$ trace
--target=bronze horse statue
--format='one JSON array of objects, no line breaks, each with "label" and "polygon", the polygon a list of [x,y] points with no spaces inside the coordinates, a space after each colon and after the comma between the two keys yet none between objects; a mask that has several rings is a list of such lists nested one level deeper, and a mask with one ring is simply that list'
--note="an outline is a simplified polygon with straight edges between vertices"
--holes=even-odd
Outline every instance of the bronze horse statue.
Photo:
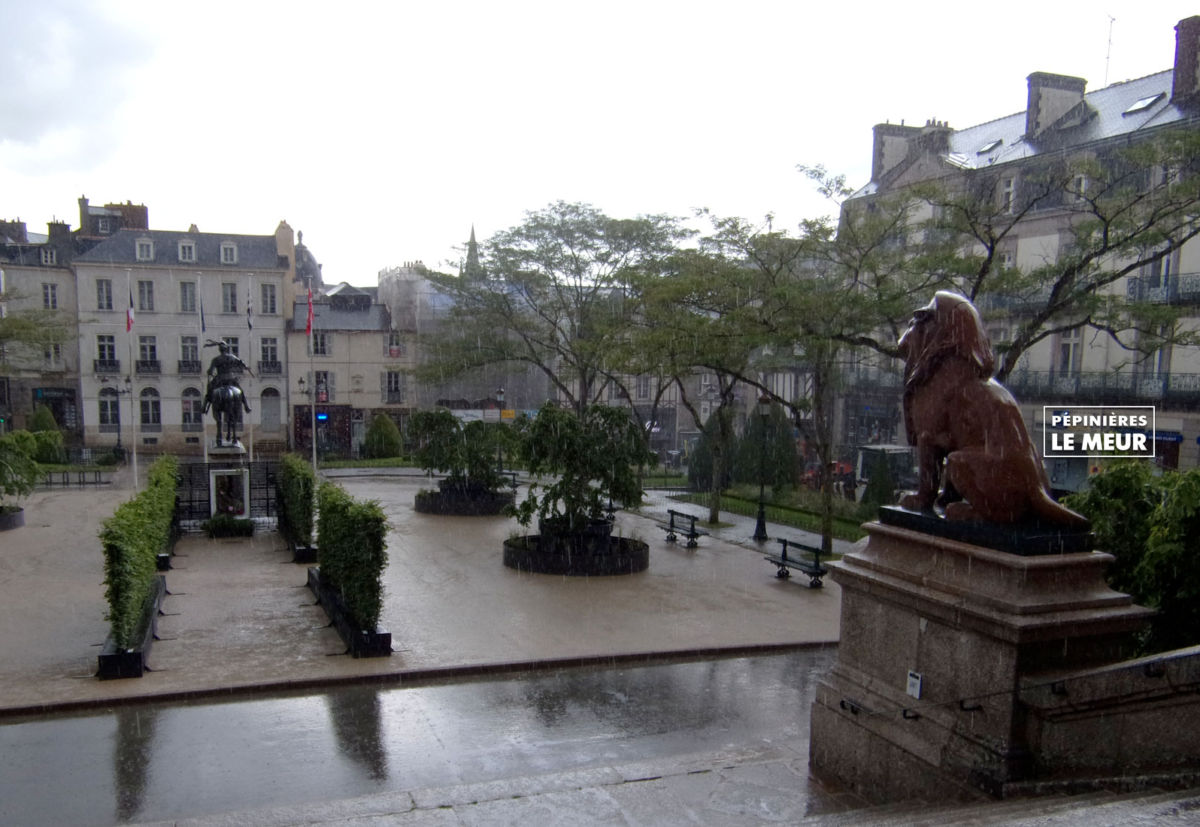
[{"label": "bronze horse statue", "polygon": [[[241,420],[243,408],[243,394],[240,387],[231,384],[218,386],[213,388],[210,395],[210,402],[213,416],[217,426],[216,444],[220,446],[227,442],[231,445],[238,443],[237,426]],[[225,436],[223,441],[222,433],[223,428]]]}]

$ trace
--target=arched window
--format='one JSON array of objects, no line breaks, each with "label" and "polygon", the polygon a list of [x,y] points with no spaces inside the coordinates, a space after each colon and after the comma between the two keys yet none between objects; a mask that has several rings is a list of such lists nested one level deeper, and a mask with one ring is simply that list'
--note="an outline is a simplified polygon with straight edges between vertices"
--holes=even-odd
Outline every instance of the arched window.
[{"label": "arched window", "polygon": [[265,430],[275,430],[281,427],[281,397],[279,391],[273,388],[264,388],[260,397],[260,427]]},{"label": "arched window", "polygon": [[203,431],[202,395],[198,389],[189,387],[184,389],[182,393],[182,431]]},{"label": "arched window", "polygon": [[99,401],[98,420],[100,432],[105,433],[115,433],[119,431],[120,425],[119,394],[115,388],[102,388],[99,392]]},{"label": "arched window", "polygon": [[159,393],[154,388],[145,388],[140,395],[140,418],[142,430],[149,431],[156,431],[161,430],[161,405]]}]

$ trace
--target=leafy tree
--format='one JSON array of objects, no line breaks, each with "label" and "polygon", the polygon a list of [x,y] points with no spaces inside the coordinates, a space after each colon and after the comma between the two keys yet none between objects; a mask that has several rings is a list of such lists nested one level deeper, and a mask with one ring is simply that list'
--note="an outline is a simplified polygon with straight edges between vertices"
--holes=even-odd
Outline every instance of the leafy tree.
[{"label": "leafy tree", "polygon": [[4,498],[28,496],[32,492],[40,477],[40,472],[31,452],[25,448],[15,434],[0,436],[0,507],[8,509],[16,506],[4,502]]},{"label": "leafy tree", "polygon": [[421,377],[439,380],[491,364],[525,364],[545,373],[560,395],[579,414],[600,398],[609,381],[620,378],[622,366],[614,363],[633,311],[630,284],[635,274],[657,269],[674,250],[675,242],[687,235],[676,219],[657,214],[624,220],[610,217],[588,205],[559,202],[527,215],[523,224],[498,233],[482,245],[485,279],[430,274],[435,284],[453,299],[452,324],[459,336],[430,343],[431,359],[418,370]]},{"label": "leafy tree", "polygon": [[497,452],[506,449],[513,450],[513,435],[508,426],[498,423],[471,422],[464,424],[448,410],[440,409],[435,411],[418,411],[411,416],[409,422],[409,435],[417,442],[416,457],[419,465],[428,472],[435,471],[448,474],[443,488],[497,490],[505,481],[497,466]]},{"label": "leafy tree", "polygon": [[581,532],[590,522],[604,519],[613,500],[631,508],[640,503],[642,495],[638,466],[654,463],[654,456],[647,448],[639,425],[625,408],[596,405],[589,406],[579,415],[548,402],[544,404],[524,435],[521,451],[530,473],[554,475],[554,482],[544,486],[531,484],[528,496],[515,508],[515,515],[522,525],[528,525],[535,513],[541,520],[555,522],[563,533]]},{"label": "leafy tree", "polygon": [[[689,487],[698,491],[722,491],[732,483],[732,473],[725,464],[719,464],[713,461],[713,455],[718,451],[725,456],[730,456],[735,452],[732,440],[719,448],[715,444],[726,438],[723,434],[717,416],[711,416],[704,425],[699,438],[689,458],[688,467],[688,475]],[[724,474],[714,481],[714,474],[720,473]]]},{"label": "leafy tree", "polygon": [[378,414],[373,419],[367,431],[364,441],[364,453],[367,458],[399,457],[403,452],[403,445],[399,429],[392,418],[384,414]]}]

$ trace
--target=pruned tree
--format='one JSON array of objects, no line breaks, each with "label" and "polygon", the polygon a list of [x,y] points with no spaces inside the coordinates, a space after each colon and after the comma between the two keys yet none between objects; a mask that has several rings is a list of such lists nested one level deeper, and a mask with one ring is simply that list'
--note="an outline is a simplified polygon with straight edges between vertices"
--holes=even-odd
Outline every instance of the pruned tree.
[{"label": "pruned tree", "polygon": [[560,202],[527,214],[524,223],[496,234],[482,245],[486,279],[434,275],[430,277],[454,302],[449,328],[457,334],[430,344],[431,356],[418,375],[442,378],[489,365],[522,363],[544,373],[558,393],[577,413],[599,401],[606,385],[628,372],[615,360],[635,309],[629,287],[635,275],[659,269],[687,232],[675,218],[656,214],[629,219],[611,218],[592,206]]}]

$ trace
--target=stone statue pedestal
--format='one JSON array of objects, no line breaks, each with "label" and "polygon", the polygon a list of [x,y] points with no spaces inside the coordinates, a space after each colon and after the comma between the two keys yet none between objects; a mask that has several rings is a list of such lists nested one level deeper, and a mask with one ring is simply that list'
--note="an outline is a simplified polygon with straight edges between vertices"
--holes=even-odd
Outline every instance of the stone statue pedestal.
[{"label": "stone statue pedestal", "polygon": [[811,713],[810,766],[819,774],[829,774],[870,799],[882,801],[919,797],[935,800],[1003,794],[1005,784],[1029,777],[1037,763],[1018,690],[1031,683],[1052,682],[1055,672],[1114,662],[1129,655],[1134,634],[1152,613],[1106,585],[1102,577],[1113,556],[1096,551],[1023,556],[876,522],[865,525],[869,535],[829,569],[842,590],[841,637],[836,665],[819,683]]},{"label": "stone statue pedestal", "polygon": [[219,442],[214,439],[209,444],[208,451],[210,456],[222,461],[241,458],[247,456],[247,450],[240,440],[236,440],[232,443],[225,441]]}]

